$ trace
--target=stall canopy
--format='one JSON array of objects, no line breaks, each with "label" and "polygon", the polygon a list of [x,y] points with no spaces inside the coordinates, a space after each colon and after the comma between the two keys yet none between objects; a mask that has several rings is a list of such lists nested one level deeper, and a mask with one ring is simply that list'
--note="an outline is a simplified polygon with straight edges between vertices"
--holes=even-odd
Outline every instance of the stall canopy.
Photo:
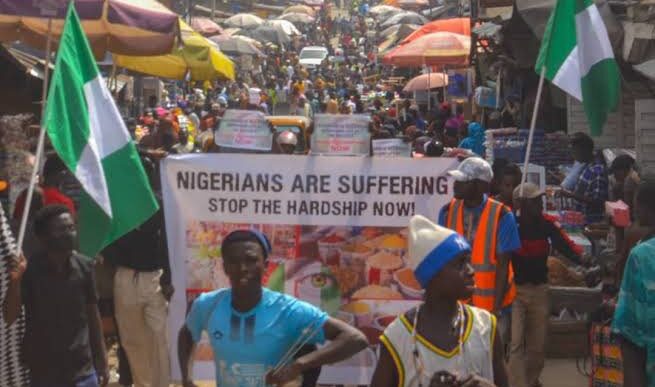
[{"label": "stall canopy", "polygon": [[424,25],[405,38],[402,43],[408,43],[417,39],[420,37],[436,32],[450,32],[467,36],[471,36],[471,22],[470,18],[453,18],[451,19],[444,19],[436,20]]},{"label": "stall canopy", "polygon": [[[179,33],[178,16],[167,8],[155,0],[76,0],[74,6],[81,19],[83,27],[96,58],[103,58],[106,51],[126,55],[160,55],[171,52]],[[26,0],[0,0],[0,42],[20,41],[37,48],[45,48],[48,32],[48,21],[37,4],[42,2]],[[63,29],[67,0],[53,0],[49,2],[59,5],[58,9],[52,16],[52,35],[55,42],[59,39]]]},{"label": "stall canopy", "polygon": [[423,65],[434,66],[465,66],[469,64],[469,60],[471,41],[469,36],[448,32],[436,32],[421,37],[409,43],[397,47],[383,57],[383,62],[398,67],[419,67]]},{"label": "stall canopy", "polygon": [[180,19],[180,23],[183,45],[170,54],[161,56],[133,56],[113,55],[114,65],[141,73],[171,79],[182,80],[189,75],[191,80],[235,79],[234,63],[221,52],[216,44],[193,30],[185,22]]}]

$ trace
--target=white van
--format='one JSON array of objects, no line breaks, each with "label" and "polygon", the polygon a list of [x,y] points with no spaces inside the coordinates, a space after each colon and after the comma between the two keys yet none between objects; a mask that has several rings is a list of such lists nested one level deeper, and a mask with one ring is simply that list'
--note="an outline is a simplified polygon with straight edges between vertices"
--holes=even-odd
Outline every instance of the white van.
[{"label": "white van", "polygon": [[314,68],[320,66],[325,59],[327,58],[329,53],[327,47],[315,46],[310,46],[302,49],[299,55],[299,63],[304,66],[310,68]]}]

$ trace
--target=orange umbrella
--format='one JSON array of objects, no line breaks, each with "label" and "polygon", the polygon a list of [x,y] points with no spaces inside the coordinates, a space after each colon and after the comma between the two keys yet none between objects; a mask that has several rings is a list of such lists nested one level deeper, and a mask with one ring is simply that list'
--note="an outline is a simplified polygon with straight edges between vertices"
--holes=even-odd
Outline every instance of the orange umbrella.
[{"label": "orange umbrella", "polygon": [[443,87],[448,85],[448,76],[442,73],[432,73],[428,74],[423,74],[416,77],[412,79],[407,83],[403,89],[403,91],[407,92],[422,91],[426,91],[430,89],[439,88]]},{"label": "orange umbrella", "polygon": [[384,56],[382,61],[386,64],[398,67],[419,67],[423,65],[436,66],[464,66],[469,64],[469,58],[471,43],[471,37],[449,32],[435,32],[421,37],[409,43],[399,46]]},{"label": "orange umbrella", "polygon": [[446,19],[436,20],[426,24],[405,38],[401,43],[402,44],[408,43],[417,39],[420,37],[436,32],[450,32],[467,36],[471,36],[471,24],[470,18],[454,18],[450,19]]}]

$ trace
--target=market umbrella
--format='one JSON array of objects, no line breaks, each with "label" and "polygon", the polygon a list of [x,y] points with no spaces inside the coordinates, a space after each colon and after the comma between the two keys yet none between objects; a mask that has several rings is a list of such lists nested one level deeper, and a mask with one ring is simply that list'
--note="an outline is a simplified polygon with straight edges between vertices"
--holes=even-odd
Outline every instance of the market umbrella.
[{"label": "market umbrella", "polygon": [[402,43],[408,43],[422,36],[437,32],[450,32],[468,36],[471,36],[471,22],[470,18],[452,18],[450,19],[441,19],[430,22],[422,26],[410,35],[405,38]]},{"label": "market umbrella", "polygon": [[205,17],[193,17],[191,23],[191,27],[200,34],[204,36],[209,36],[218,35],[223,33],[223,29],[219,25],[209,18]]},{"label": "market umbrella", "polygon": [[229,27],[242,28],[255,28],[263,24],[263,20],[257,16],[249,13],[239,13],[224,20],[223,24]]},{"label": "market umbrella", "polygon": [[448,85],[448,76],[442,73],[432,73],[428,74],[423,74],[416,77],[407,82],[407,83],[403,89],[403,91],[408,92],[421,91],[425,91],[436,88],[440,88],[444,87]]},{"label": "market umbrella", "polygon": [[282,30],[286,35],[291,36],[298,36],[302,35],[295,25],[289,21],[285,20],[267,20],[264,25],[272,26],[276,27]]},{"label": "market umbrella", "polygon": [[378,53],[384,54],[395,47],[401,40],[410,34],[414,31],[421,26],[413,25],[403,24],[387,28],[391,32],[387,34],[382,33],[381,35],[387,37],[384,42],[379,45]]},{"label": "market umbrella", "polygon": [[287,13],[289,14],[284,14],[278,17],[278,20],[286,20],[292,23],[297,24],[308,24],[314,22],[315,19],[313,17],[306,14],[300,13]]},{"label": "market umbrella", "polygon": [[428,0],[397,0],[396,5],[401,8],[406,9],[421,9],[419,8],[427,7],[429,4]]},{"label": "market umbrella", "polygon": [[224,79],[235,79],[235,71],[233,62],[223,54],[215,43],[196,32],[182,20],[180,19],[181,36],[183,45],[176,49],[171,54],[160,56],[133,56],[113,55],[114,65],[145,74],[169,79],[182,80],[189,76],[191,80],[197,81],[212,80],[219,78]]},{"label": "market umbrella", "polygon": [[217,37],[209,38],[219,45],[221,51],[229,55],[237,56],[244,55],[254,55],[262,57],[266,56],[258,49],[254,43],[253,45],[252,39],[242,36],[232,36],[225,39],[216,39]]},{"label": "market umbrella", "polygon": [[395,24],[413,24],[422,25],[426,23],[427,19],[417,13],[413,12],[404,12],[392,16],[388,19],[384,21],[381,25],[382,28],[385,28]]},{"label": "market umbrella", "polygon": [[394,6],[387,5],[381,4],[383,5],[377,5],[370,8],[369,13],[373,15],[394,14],[401,13],[404,11],[403,10],[399,8]]},{"label": "market umbrella", "polygon": [[384,63],[398,67],[419,67],[423,65],[436,66],[461,66],[469,64],[469,59],[471,42],[471,38],[468,36],[447,32],[436,32],[421,37],[409,43],[397,47],[382,58]]},{"label": "market umbrella", "polygon": [[408,36],[421,27],[420,25],[408,24],[397,24],[387,28],[380,32],[380,36],[386,37],[385,41],[386,40],[393,35],[400,39],[403,39]]},{"label": "market umbrella", "polygon": [[243,30],[240,28],[225,28],[221,34],[217,34],[220,35],[233,36],[238,34],[238,33]]},{"label": "market umbrella", "polygon": [[[179,31],[177,15],[155,0],[76,0],[75,6],[84,30],[96,58],[103,58],[106,51],[128,55],[159,55],[171,52]],[[33,1],[27,0],[0,0],[0,42],[20,41],[37,48],[45,48],[48,35],[48,18],[43,16],[39,6],[46,3],[52,3],[58,6],[52,15],[51,36],[57,42],[63,30],[68,0]]]},{"label": "market umbrella", "polygon": [[243,30],[238,33],[240,35],[249,37],[253,39],[262,43],[272,43],[279,46],[286,44],[291,42],[291,39],[279,28],[272,26],[267,26],[263,25],[251,30]]},{"label": "market umbrella", "polygon": [[299,5],[294,5],[286,8],[285,10],[284,8],[283,14],[294,13],[299,13],[306,14],[313,17],[315,16],[315,11],[310,7],[306,5],[298,4]]},{"label": "market umbrella", "polygon": [[299,2],[309,6],[315,7],[319,7],[323,5],[324,4],[324,0],[303,0]]}]

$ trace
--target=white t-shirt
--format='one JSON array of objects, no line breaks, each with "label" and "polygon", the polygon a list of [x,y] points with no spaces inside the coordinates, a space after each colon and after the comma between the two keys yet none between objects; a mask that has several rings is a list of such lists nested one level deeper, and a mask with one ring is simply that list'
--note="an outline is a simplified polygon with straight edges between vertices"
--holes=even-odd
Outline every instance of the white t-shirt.
[{"label": "white t-shirt", "polygon": [[[394,320],[385,330],[381,338],[382,343],[393,357],[396,368],[405,372],[398,371],[399,385],[407,387],[417,387],[420,378],[422,386],[429,386],[431,375],[439,371],[445,371],[464,376],[471,374],[475,374],[492,381],[494,380],[493,367],[493,350],[496,328],[496,318],[487,311],[467,305],[464,310],[467,315],[461,351],[459,347],[449,352],[439,348],[417,333],[416,347],[412,336],[413,322],[408,320],[404,314]],[[414,352],[415,347],[418,351],[424,368],[423,373],[417,370]]]}]

